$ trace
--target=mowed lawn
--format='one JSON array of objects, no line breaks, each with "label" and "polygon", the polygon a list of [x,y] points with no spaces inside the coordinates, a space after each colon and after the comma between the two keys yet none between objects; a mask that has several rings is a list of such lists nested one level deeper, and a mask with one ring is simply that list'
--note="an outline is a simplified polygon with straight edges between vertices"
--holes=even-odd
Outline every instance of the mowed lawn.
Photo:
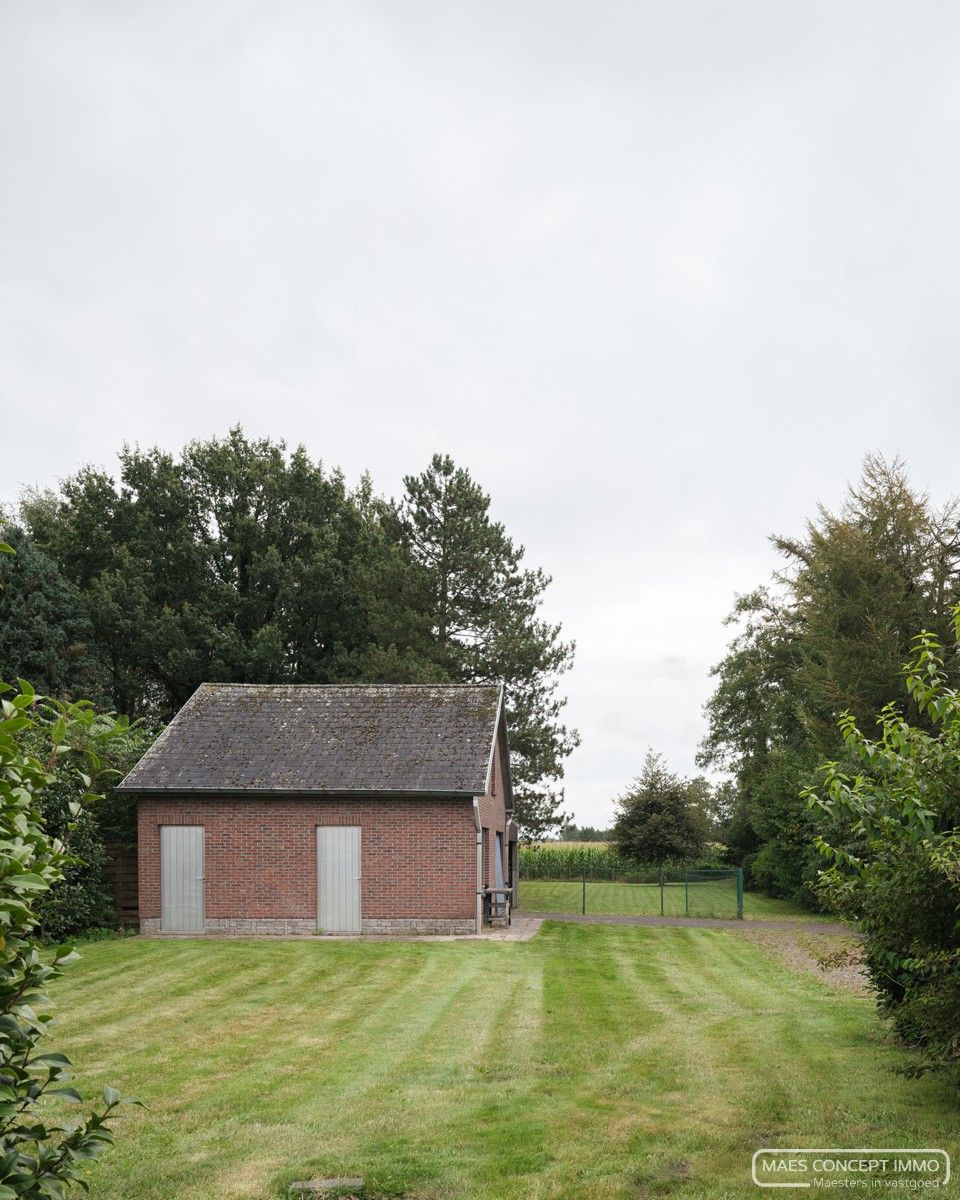
[{"label": "mowed lawn", "polygon": [[84,959],[55,989],[61,1020],[50,1042],[72,1054],[85,1092],[111,1081],[149,1105],[121,1122],[118,1149],[92,1170],[93,1195],[101,1200],[188,1200],[285,1196],[289,1181],[321,1175],[361,1174],[370,1194],[431,1198],[628,1198],[677,1195],[717,1199],[756,1194],[749,1180],[751,1153],[761,1145],[957,1147],[956,1099],[947,1085],[931,1079],[913,1080],[892,1073],[902,1054],[885,1040],[869,1000],[830,989],[812,975],[792,972],[775,953],[727,930],[548,925],[530,942],[194,941],[127,940],[85,946]]},{"label": "mowed lawn", "polygon": [[[519,905],[520,911],[547,913],[588,913],[599,915],[654,915],[720,918],[736,918],[736,883],[734,879],[719,882],[691,883],[688,888],[682,883],[667,883],[664,888],[661,909],[661,891],[658,884],[634,884],[600,880],[533,880],[520,881]],[[783,901],[748,893],[744,897],[744,918],[748,920],[776,919],[805,921],[816,920],[816,916]]]}]

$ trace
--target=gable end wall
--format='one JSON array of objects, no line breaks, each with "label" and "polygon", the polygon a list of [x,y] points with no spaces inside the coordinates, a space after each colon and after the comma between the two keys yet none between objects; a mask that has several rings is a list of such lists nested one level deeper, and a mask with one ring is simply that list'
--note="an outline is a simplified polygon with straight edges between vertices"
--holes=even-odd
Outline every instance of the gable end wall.
[{"label": "gable end wall", "polygon": [[507,857],[508,853],[506,829],[508,817],[505,800],[506,794],[506,781],[504,767],[503,741],[499,731],[493,757],[493,768],[491,774],[493,785],[491,791],[480,799],[480,810],[481,824],[488,832],[483,856],[486,872],[482,887],[496,887],[495,865],[496,843],[496,832],[502,833],[503,855],[503,874],[505,882],[509,886],[507,870]]}]

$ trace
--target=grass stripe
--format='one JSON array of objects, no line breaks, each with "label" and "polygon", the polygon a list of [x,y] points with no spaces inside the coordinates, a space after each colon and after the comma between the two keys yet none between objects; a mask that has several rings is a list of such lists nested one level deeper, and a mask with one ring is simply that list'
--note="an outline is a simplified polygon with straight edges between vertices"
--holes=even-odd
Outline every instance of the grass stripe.
[{"label": "grass stripe", "polygon": [[412,1200],[623,1200],[683,1193],[701,1200],[749,1195],[749,1157],[755,1147],[784,1137],[795,1144],[938,1145],[957,1151],[954,1095],[944,1083],[892,1075],[901,1053],[885,1042],[868,1002],[794,972],[768,950],[727,931],[548,924],[527,943],[183,942],[118,941],[84,947],[85,960],[55,987],[62,1023],[50,1041],[74,1056],[84,1088],[115,1082],[146,1097],[150,1111],[131,1115],[115,1152],[95,1168],[94,1196],[109,1200],[279,1200],[294,1177],[357,1172],[371,1181],[371,1195],[405,1195]]}]

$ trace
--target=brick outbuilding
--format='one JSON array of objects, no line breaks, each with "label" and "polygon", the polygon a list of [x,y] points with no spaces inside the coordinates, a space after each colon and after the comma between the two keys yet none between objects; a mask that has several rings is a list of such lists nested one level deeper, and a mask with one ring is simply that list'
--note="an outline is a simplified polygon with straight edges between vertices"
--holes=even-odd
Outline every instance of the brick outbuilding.
[{"label": "brick outbuilding", "polygon": [[475,932],[481,927],[483,895],[492,888],[516,885],[516,843],[503,690],[489,685],[274,685],[202,684],[119,789],[138,798],[139,908],[143,933]]}]

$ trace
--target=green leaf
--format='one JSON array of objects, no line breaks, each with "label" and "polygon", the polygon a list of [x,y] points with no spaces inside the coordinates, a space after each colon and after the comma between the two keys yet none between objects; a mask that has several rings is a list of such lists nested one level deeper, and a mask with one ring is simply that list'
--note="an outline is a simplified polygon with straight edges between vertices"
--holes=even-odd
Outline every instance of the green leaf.
[{"label": "green leaf", "polygon": [[33,890],[46,889],[50,884],[40,876],[31,872],[4,876],[0,881],[0,885],[16,889]]}]

